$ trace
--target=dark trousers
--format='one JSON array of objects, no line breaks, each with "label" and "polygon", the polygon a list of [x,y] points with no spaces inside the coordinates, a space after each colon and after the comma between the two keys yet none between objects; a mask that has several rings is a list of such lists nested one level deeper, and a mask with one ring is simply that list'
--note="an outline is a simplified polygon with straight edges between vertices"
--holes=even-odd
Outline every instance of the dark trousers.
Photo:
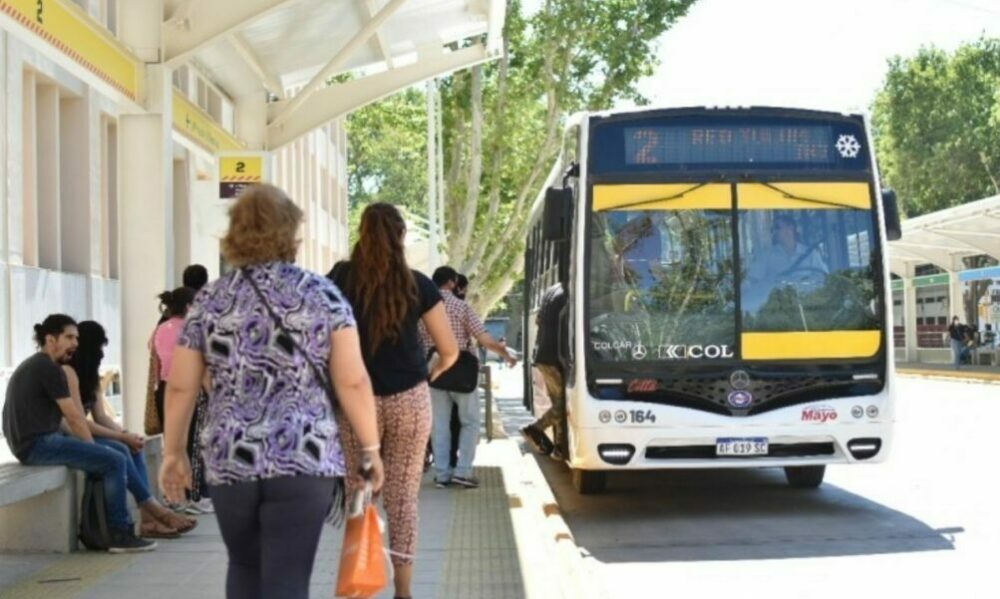
[{"label": "dark trousers", "polygon": [[229,561],[226,583],[226,598],[231,599],[308,599],[311,574],[324,520],[332,501],[335,484],[334,478],[297,476],[284,477],[226,485],[211,485],[211,494],[222,536],[228,551]]}]

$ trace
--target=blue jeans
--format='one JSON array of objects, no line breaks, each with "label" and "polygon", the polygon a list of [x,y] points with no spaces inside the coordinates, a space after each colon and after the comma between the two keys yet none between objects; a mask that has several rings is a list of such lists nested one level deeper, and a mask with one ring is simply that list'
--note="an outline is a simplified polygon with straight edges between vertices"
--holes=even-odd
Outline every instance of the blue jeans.
[{"label": "blue jeans", "polygon": [[83,471],[90,475],[98,476],[103,480],[106,499],[107,514],[109,526],[117,530],[129,529],[132,525],[129,518],[126,500],[127,475],[129,459],[118,451],[95,443],[89,443],[63,433],[58,432],[40,437],[34,441],[23,463],[27,465],[60,465]]},{"label": "blue jeans", "polygon": [[127,490],[131,493],[137,504],[141,505],[153,497],[149,488],[148,474],[143,452],[133,453],[129,447],[122,442],[105,438],[95,437],[95,442],[99,445],[113,449],[127,457]]},{"label": "blue jeans", "polygon": [[953,355],[953,364],[956,369],[960,368],[961,363],[965,355],[965,351],[961,342],[961,341],[954,339],[950,339],[951,347]]},{"label": "blue jeans", "polygon": [[480,421],[478,392],[464,393],[452,392],[431,388],[432,414],[432,447],[435,458],[434,463],[436,480],[449,480],[452,476],[449,460],[451,441],[450,423],[452,404],[456,404],[461,425],[458,448],[459,454],[454,475],[462,477],[472,476],[472,467],[479,436]]}]

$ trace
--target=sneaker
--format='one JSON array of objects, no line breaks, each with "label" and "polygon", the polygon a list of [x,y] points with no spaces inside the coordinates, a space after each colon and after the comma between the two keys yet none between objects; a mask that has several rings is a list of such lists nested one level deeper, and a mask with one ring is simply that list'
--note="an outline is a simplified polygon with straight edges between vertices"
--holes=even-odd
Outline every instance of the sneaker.
[{"label": "sneaker", "polygon": [[148,552],[154,550],[157,546],[156,542],[139,538],[134,533],[130,528],[125,530],[111,532],[111,542],[108,548],[108,552],[114,554],[118,554]]},{"label": "sneaker", "polygon": [[215,512],[210,498],[204,498],[197,502],[191,502],[184,508],[184,512],[191,515],[211,514]]},{"label": "sneaker", "polygon": [[477,488],[479,485],[479,480],[472,476],[465,477],[457,476],[453,476],[451,480],[452,483],[458,486],[466,488]]},{"label": "sneaker", "polygon": [[447,488],[453,481],[453,479],[441,479],[435,478],[434,481],[435,487],[441,489]]},{"label": "sneaker", "polygon": [[533,425],[529,425],[519,430],[528,443],[535,451],[544,455],[548,455],[552,453],[554,446],[545,433]]}]

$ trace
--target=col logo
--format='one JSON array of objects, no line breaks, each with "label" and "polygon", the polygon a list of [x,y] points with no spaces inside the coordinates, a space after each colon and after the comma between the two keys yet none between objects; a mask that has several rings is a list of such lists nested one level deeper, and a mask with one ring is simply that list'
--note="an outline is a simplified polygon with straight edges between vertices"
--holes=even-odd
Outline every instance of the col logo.
[{"label": "col logo", "polygon": [[801,420],[804,422],[824,423],[835,420],[839,417],[836,410],[829,406],[810,406],[802,409]]}]

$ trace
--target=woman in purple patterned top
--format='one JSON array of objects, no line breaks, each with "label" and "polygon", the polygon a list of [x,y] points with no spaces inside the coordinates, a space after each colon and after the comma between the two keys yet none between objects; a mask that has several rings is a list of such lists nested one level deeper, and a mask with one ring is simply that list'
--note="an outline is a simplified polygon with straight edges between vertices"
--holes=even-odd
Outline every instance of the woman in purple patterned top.
[{"label": "woman in purple patterned top", "polygon": [[177,501],[191,484],[190,464],[185,453],[186,437],[199,386],[206,371],[211,381],[207,416],[201,436],[207,479],[230,560],[226,585],[228,598],[279,597],[306,598],[323,521],[345,468],[339,433],[326,385],[332,381],[340,408],[355,436],[361,438],[372,467],[372,484],[377,491],[383,480],[373,392],[363,363],[355,320],[350,306],[332,282],[293,265],[302,213],[279,188],[261,184],[245,191],[230,211],[230,228],[221,245],[226,260],[238,269],[203,287],[187,314],[167,384],[165,407],[165,455],[159,479],[168,499]]}]

